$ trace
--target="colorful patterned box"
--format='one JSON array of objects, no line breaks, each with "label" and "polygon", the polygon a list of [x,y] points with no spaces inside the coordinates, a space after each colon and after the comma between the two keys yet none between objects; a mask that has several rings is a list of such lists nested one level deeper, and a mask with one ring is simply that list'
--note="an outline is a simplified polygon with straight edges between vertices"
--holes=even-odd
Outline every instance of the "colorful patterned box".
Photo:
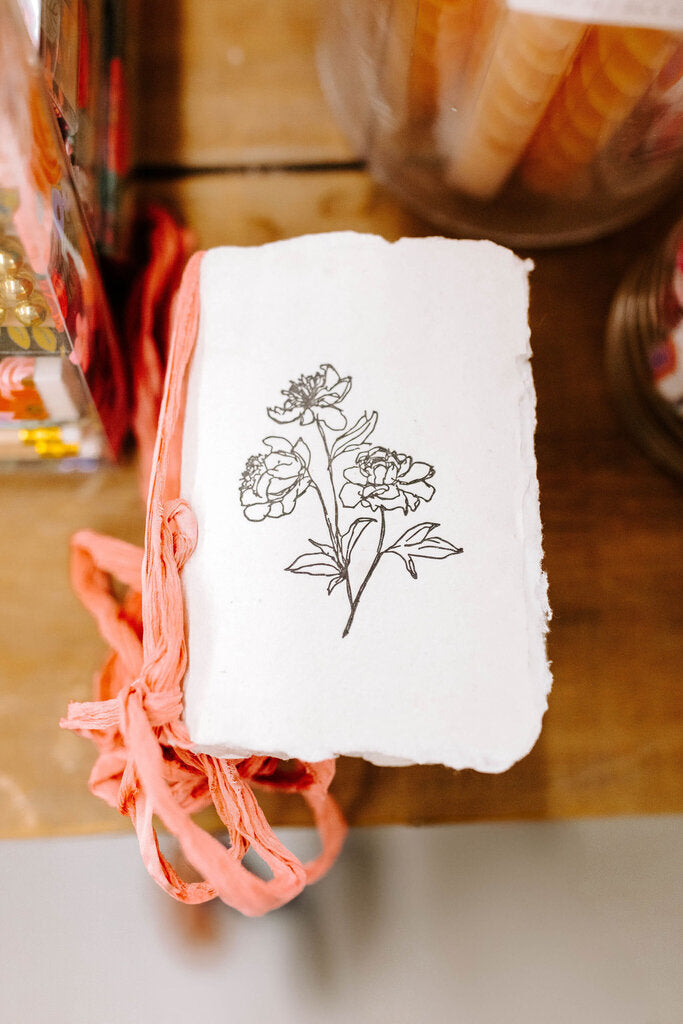
[{"label": "colorful patterned box", "polygon": [[0,0],[0,49],[3,71],[0,81],[0,105],[4,127],[0,151],[0,458],[5,464],[42,459],[81,467],[109,454],[119,444],[126,403],[121,360],[102,284],[89,225],[84,216],[39,57],[14,0]]}]

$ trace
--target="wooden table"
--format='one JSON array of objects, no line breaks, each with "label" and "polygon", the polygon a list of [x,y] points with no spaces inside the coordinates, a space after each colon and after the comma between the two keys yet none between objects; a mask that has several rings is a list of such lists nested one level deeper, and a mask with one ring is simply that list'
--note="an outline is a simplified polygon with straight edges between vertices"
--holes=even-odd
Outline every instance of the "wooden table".
[{"label": "wooden table", "polygon": [[[683,495],[680,487],[657,470],[632,446],[611,408],[602,366],[605,316],[616,285],[633,258],[674,220],[678,210],[672,204],[646,221],[604,241],[569,249],[534,254],[531,319],[538,404],[537,448],[547,568],[554,618],[548,644],[555,680],[541,738],[530,756],[499,777],[432,767],[380,769],[354,759],[341,759],[334,788],[352,824],[437,822],[683,811],[681,660],[683,645]],[[195,230],[200,245],[257,244],[302,233],[351,228],[396,237],[431,233],[428,225],[409,215],[360,166],[330,116],[317,83],[313,57],[315,0],[149,0],[141,9],[138,37],[144,59],[138,92],[142,122],[137,141],[139,196],[167,200]],[[66,574],[69,533],[83,525],[140,542],[144,520],[133,466],[125,465],[85,477],[18,475],[0,478],[0,653],[0,836],[37,836],[128,828],[127,821],[89,795],[86,782],[94,752],[88,743],[56,727],[69,699],[86,699],[104,648],[91,621],[72,596]],[[300,802],[263,797],[274,822],[298,824],[309,820]]]}]

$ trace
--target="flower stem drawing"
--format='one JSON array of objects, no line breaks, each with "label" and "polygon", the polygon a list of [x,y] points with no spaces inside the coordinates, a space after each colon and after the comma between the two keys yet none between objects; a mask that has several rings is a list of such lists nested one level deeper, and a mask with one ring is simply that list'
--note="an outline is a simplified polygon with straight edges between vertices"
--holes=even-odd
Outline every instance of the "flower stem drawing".
[{"label": "flower stem drawing", "polygon": [[339,512],[338,501],[334,482],[331,455],[325,434],[324,428],[320,420],[316,417],[315,422],[321,438],[324,449],[327,462],[327,469],[333,495],[334,511],[334,533],[333,543],[338,549],[339,527]]},{"label": "flower stem drawing", "polygon": [[341,637],[347,636],[352,626],[358,604],[367,585],[378,564],[383,553],[382,546],[385,534],[385,516],[384,509],[380,507],[380,529],[378,543],[376,552],[372,562],[356,594],[355,598],[350,598],[351,610]]},{"label": "flower stem drawing", "polygon": [[[400,510],[405,517],[417,510],[422,502],[430,502],[436,490],[431,482],[435,472],[433,465],[370,442],[378,421],[378,412],[365,413],[350,427],[340,405],[352,387],[352,377],[341,377],[331,364],[322,364],[318,373],[300,376],[282,391],[283,405],[266,408],[269,418],[279,424],[298,424],[303,427],[315,426],[320,439],[331,501],[327,500],[320,483],[311,474],[311,450],[301,436],[294,442],[283,437],[269,436],[262,441],[269,451],[249,457],[238,488],[244,516],[253,523],[292,514],[300,498],[309,490],[317,494],[330,543],[309,539],[311,549],[298,556],[286,569],[289,573],[327,578],[328,596],[343,582],[349,609],[342,637],[349,635],[362,597],[383,556],[391,554],[401,559],[412,579],[418,579],[415,559],[445,559],[464,550],[434,533],[439,523],[421,522],[408,528],[392,543],[385,546],[388,513]],[[378,527],[377,543],[369,564],[354,565],[354,579],[361,579],[354,593],[350,571],[353,555],[360,538],[373,523]],[[369,512],[358,516],[343,530],[341,509]]]}]

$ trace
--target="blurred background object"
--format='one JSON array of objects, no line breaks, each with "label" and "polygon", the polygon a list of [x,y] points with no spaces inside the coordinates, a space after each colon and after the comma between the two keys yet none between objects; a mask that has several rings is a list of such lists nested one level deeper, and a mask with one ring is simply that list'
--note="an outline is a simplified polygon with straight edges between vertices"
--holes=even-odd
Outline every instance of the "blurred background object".
[{"label": "blurred background object", "polygon": [[683,479],[683,220],[668,233],[659,246],[643,255],[626,275],[615,296],[607,323],[607,369],[614,397],[625,425],[642,448],[659,466]]},{"label": "blurred background object", "polygon": [[64,0],[60,3],[23,4],[25,23],[15,0],[0,0],[0,49],[3,57],[0,85],[3,137],[0,149],[0,469],[28,463],[62,469],[90,468],[119,451],[128,424],[128,384],[123,357],[97,256],[120,249],[121,227],[118,202],[127,133],[121,114],[123,85],[120,45],[122,6],[107,0]]},{"label": "blurred background object", "polygon": [[509,5],[503,0],[407,0],[398,4],[368,0],[327,0],[318,56],[323,86],[341,125],[374,174],[411,207],[450,234],[491,238],[509,245],[545,246],[590,240],[637,219],[680,186],[683,163],[683,5],[644,9],[632,4],[613,5],[605,15],[619,24],[591,23],[588,7],[566,3],[540,5],[551,17],[535,13],[539,5],[521,0]]}]

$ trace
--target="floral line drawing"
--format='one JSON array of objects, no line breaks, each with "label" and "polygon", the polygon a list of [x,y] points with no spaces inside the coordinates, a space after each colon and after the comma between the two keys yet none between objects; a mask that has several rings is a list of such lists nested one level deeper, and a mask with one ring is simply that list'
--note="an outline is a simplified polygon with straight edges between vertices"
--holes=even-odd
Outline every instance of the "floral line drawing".
[{"label": "floral line drawing", "polygon": [[[352,387],[352,377],[341,377],[329,362],[312,375],[301,375],[282,391],[283,404],[266,408],[269,418],[279,424],[296,424],[317,430],[325,479],[316,480],[311,471],[311,449],[301,436],[294,442],[282,436],[268,436],[262,441],[268,451],[250,456],[240,479],[239,493],[243,514],[251,523],[290,515],[306,491],[314,493],[322,511],[327,533],[325,542],[309,538],[310,548],[285,567],[289,573],[326,578],[328,595],[343,583],[350,610],[341,636],[346,638],[353,624],[360,601],[382,558],[390,554],[400,558],[413,580],[418,578],[416,559],[445,559],[464,551],[436,533],[439,523],[421,522],[408,528],[394,542],[386,544],[387,516],[399,510],[407,517],[434,496],[435,488],[431,481],[436,471],[431,464],[370,442],[378,423],[378,412],[364,413],[350,426],[340,406]],[[353,590],[350,568],[354,551],[363,534],[373,525],[379,529],[369,565],[359,570],[354,562],[354,577],[362,580]],[[358,510],[362,513],[343,529],[345,510]]]}]

